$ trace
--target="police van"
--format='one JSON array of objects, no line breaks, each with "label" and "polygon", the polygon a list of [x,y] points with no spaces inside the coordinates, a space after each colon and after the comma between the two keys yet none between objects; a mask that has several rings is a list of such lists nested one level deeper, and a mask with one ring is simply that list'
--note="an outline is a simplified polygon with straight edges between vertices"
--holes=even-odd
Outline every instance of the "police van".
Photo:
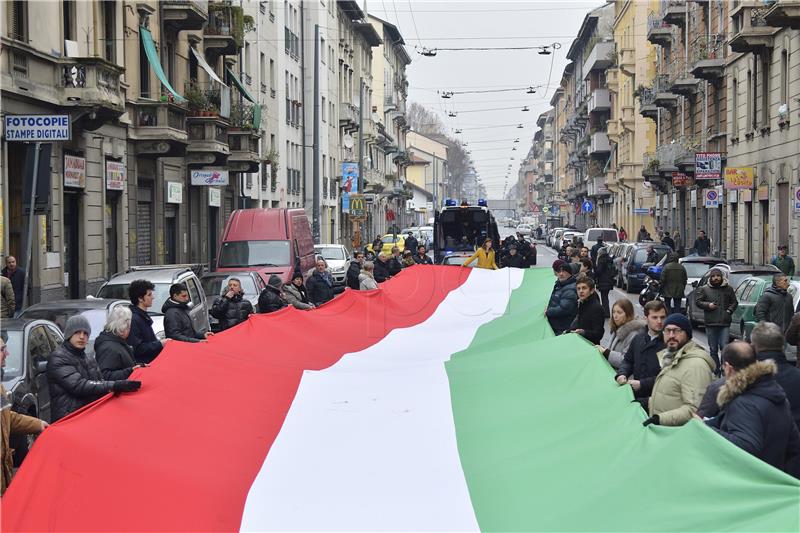
[{"label": "police van", "polygon": [[496,220],[488,208],[485,200],[478,200],[477,205],[469,205],[466,201],[458,205],[456,201],[448,199],[441,211],[436,212],[434,218],[434,262],[439,265],[444,258],[452,254],[465,253],[471,254],[482,245],[486,238],[491,238],[497,248],[500,238]]}]

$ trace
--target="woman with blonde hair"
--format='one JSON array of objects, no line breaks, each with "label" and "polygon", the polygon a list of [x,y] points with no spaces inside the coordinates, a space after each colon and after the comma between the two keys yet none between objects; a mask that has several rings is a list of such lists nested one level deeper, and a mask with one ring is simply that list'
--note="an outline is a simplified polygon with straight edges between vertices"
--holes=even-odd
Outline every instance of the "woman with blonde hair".
[{"label": "woman with blonde hair", "polygon": [[477,268],[498,270],[498,267],[495,260],[495,252],[492,247],[493,242],[491,238],[486,238],[482,246],[462,265],[466,267],[468,266],[477,259]]},{"label": "woman with blonde hair", "polygon": [[111,381],[127,379],[134,369],[140,367],[135,361],[132,348],[127,344],[127,339],[130,332],[132,313],[128,306],[119,305],[113,308],[109,314],[104,329],[97,337],[94,344],[96,360],[104,379]]},{"label": "woman with blonde hair", "polygon": [[605,356],[614,369],[618,369],[622,363],[625,355],[633,339],[637,333],[641,332],[646,325],[645,321],[635,318],[633,305],[628,299],[621,299],[613,304],[611,312],[610,328],[612,333],[611,340],[607,348],[597,344],[597,349]]}]

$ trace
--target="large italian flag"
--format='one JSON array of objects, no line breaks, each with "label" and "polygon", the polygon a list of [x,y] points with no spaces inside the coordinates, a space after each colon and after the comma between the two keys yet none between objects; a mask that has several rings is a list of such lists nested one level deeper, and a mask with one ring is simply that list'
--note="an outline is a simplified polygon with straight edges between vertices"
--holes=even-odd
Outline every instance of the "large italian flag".
[{"label": "large italian flag", "polygon": [[631,389],[614,384],[612,370],[594,347],[575,335],[554,337],[542,315],[554,281],[550,269],[487,271],[417,265],[371,292],[350,292],[313,312],[287,311],[257,317],[200,345],[171,343],[153,366],[136,372],[143,385],[139,393],[107,397],[49,428],[37,441],[2,502],[3,531],[162,531],[369,530],[604,531],[685,530],[800,531],[800,482],[746,454],[694,420],[683,428],[641,427],[646,414],[632,401]]}]

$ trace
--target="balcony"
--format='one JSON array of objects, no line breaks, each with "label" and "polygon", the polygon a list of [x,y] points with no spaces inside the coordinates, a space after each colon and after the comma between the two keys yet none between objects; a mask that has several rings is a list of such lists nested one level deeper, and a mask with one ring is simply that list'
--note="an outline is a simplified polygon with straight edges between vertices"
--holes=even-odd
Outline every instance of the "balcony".
[{"label": "balcony", "polygon": [[669,0],[663,12],[663,21],[669,24],[685,27],[686,21],[686,0]]},{"label": "balcony", "polygon": [[365,138],[369,139],[373,139],[377,138],[377,127],[375,122],[372,119],[366,118],[363,122],[364,134]]},{"label": "balcony", "polygon": [[610,111],[611,107],[611,99],[609,89],[595,89],[591,94],[588,104],[588,110],[589,114]]},{"label": "balcony", "polygon": [[654,88],[650,87],[644,87],[639,90],[638,96],[640,103],[639,114],[645,118],[653,119],[654,121],[658,119],[658,107],[654,104],[656,94]]},{"label": "balcony", "polygon": [[232,106],[231,113],[230,127],[228,131],[228,142],[230,153],[227,162],[228,168],[232,171],[250,173],[257,172],[260,166],[259,143],[261,137],[259,128],[260,116],[260,110],[255,105],[245,104],[237,104]]},{"label": "balcony", "polygon": [[697,93],[700,80],[692,75],[688,68],[687,64],[681,56],[669,64],[669,92],[676,94],[687,96],[691,96]]},{"label": "balcony", "polygon": [[635,55],[635,48],[621,48],[618,59],[619,63],[619,68],[627,74],[632,75],[635,71],[635,64],[636,60]]},{"label": "balcony", "polygon": [[682,136],[673,140],[669,143],[657,146],[656,156],[659,161],[659,172],[665,177],[671,177],[671,172],[681,171],[690,173],[694,172],[695,158],[695,153],[699,150],[701,145],[699,138],[691,136]]},{"label": "balcony", "polygon": [[94,120],[101,123],[119,118],[125,111],[125,98],[120,86],[120,77],[125,69],[98,57],[92,58],[69,58],[61,65],[61,105],[67,108],[86,107],[92,109],[96,117]]},{"label": "balcony", "polygon": [[764,15],[767,24],[773,27],[787,27],[793,29],[800,29],[800,0],[777,0],[772,6],[768,8]]},{"label": "balcony", "polygon": [[189,143],[186,150],[186,164],[203,166],[210,165],[224,165],[227,161],[230,151],[228,143],[228,134],[229,122],[217,115],[207,115],[203,116],[187,116],[187,126]]},{"label": "balcony", "polygon": [[161,18],[165,25],[175,31],[193,31],[202,30],[204,25],[208,19],[208,15],[204,6],[199,2],[188,0],[163,0],[159,3],[162,9]]},{"label": "balcony", "polygon": [[136,142],[136,149],[137,155],[147,157],[181,157],[185,155],[188,138],[186,127],[187,108],[171,102],[139,101],[134,103],[132,115],[134,121],[131,138]]},{"label": "balcony", "polygon": [[588,178],[587,187],[587,196],[598,198],[611,196],[611,191],[607,188],[605,176],[597,176]]},{"label": "balcony", "polygon": [[204,30],[204,44],[206,51],[215,55],[231,55],[236,54],[243,44],[243,29],[242,24],[243,12],[241,7],[224,4],[209,3],[208,22]]},{"label": "balcony", "polygon": [[699,37],[692,43],[691,50],[692,55],[691,74],[697,78],[712,81],[720,79],[724,76],[725,66],[725,34],[715,34],[708,37],[704,35]]},{"label": "balcony", "polygon": [[618,142],[619,137],[620,133],[620,121],[617,119],[613,119],[608,121],[607,122],[607,130],[606,132],[609,138],[610,142]]},{"label": "balcony", "polygon": [[667,23],[660,17],[653,13],[651,13],[648,18],[648,25],[647,40],[653,44],[665,47],[671,47],[674,31],[673,26]]},{"label": "balcony", "polygon": [[589,147],[588,150],[588,155],[593,156],[602,156],[611,152],[611,148],[608,136],[606,132],[596,132],[591,134]]},{"label": "balcony", "polygon": [[653,100],[655,106],[668,109],[674,109],[678,104],[678,95],[671,92],[671,86],[667,75],[657,75],[654,86],[655,96]]},{"label": "balcony", "polygon": [[605,70],[613,64],[613,58],[615,51],[615,44],[612,40],[607,42],[597,42],[592,50],[583,66],[584,79],[588,79],[588,78],[592,70]]},{"label": "balcony", "polygon": [[769,26],[764,16],[767,9],[748,6],[741,6],[733,10],[731,16],[733,23],[733,36],[729,43],[732,51],[740,53],[756,52],[757,53],[773,46],[773,35],[780,29]]},{"label": "balcony", "polygon": [[352,133],[358,130],[359,126],[359,107],[351,104],[343,103],[339,106],[340,115],[339,113],[339,125],[345,132]]}]

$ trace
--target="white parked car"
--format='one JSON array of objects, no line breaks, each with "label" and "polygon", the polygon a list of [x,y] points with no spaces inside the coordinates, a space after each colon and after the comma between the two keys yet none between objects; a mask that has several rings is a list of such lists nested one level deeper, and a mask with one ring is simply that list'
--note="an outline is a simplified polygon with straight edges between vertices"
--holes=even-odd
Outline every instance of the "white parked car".
[{"label": "white parked car", "polygon": [[532,231],[532,229],[530,225],[526,224],[521,224],[516,227],[516,232],[521,234],[524,236],[530,236]]},{"label": "white parked car", "polygon": [[321,256],[327,263],[335,284],[341,285],[345,284],[346,272],[349,265],[350,257],[349,253],[343,245],[331,244],[322,244],[318,245],[314,245],[315,254]]},{"label": "white parked car", "polygon": [[590,228],[584,233],[582,237],[585,245],[590,246],[597,242],[598,237],[602,236],[604,243],[611,243],[619,241],[618,232],[613,228]]}]

